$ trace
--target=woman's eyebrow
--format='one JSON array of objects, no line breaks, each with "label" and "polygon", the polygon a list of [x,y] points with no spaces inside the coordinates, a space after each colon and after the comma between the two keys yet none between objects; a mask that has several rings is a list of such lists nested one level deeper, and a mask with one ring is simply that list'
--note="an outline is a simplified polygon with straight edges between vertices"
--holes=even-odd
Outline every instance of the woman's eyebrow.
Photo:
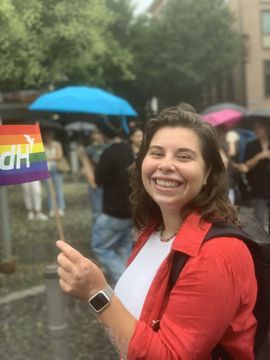
[{"label": "woman's eyebrow", "polygon": [[[181,147],[177,149],[178,154],[180,151],[180,153],[187,152],[193,154],[194,156],[198,154],[193,150],[189,148],[185,147]],[[157,145],[151,145],[149,148],[149,150],[164,150],[164,147]]]},{"label": "woman's eyebrow", "polygon": [[196,152],[189,148],[178,148],[177,151],[180,152],[187,152],[191,153],[195,155],[198,154]]},{"label": "woman's eyebrow", "polygon": [[155,145],[151,145],[153,146],[149,146],[149,150],[152,149],[163,149],[163,147],[161,146]]}]

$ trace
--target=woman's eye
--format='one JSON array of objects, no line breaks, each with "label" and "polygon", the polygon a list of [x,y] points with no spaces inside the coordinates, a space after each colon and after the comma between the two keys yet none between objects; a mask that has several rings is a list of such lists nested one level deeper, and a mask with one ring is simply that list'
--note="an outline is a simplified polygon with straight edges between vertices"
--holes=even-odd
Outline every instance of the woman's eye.
[{"label": "woman's eye", "polygon": [[184,161],[187,161],[191,159],[191,156],[188,154],[181,154],[177,156],[177,159]]},{"label": "woman's eye", "polygon": [[150,152],[150,155],[154,157],[158,157],[162,156],[162,153],[157,151],[154,151]]}]

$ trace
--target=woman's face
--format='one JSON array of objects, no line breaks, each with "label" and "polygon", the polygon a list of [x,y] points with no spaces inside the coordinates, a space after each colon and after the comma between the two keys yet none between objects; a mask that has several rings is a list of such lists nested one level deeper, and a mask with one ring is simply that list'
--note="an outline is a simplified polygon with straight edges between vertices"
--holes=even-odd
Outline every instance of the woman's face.
[{"label": "woman's face", "polygon": [[92,134],[91,139],[91,144],[99,145],[104,144],[104,139],[102,134],[97,132],[97,133]]},{"label": "woman's face", "polygon": [[197,196],[206,180],[207,176],[206,166],[202,157],[201,144],[197,134],[190,129],[178,127],[164,127],[157,131],[154,135],[151,141],[147,152],[142,164],[142,179],[145,189],[151,197],[159,206],[162,212],[168,210],[174,210],[178,212],[188,203]]},{"label": "woman's face", "polygon": [[131,139],[132,143],[136,146],[140,146],[141,143],[143,138],[143,133],[142,131],[138,129],[139,130],[137,130],[132,134]]}]

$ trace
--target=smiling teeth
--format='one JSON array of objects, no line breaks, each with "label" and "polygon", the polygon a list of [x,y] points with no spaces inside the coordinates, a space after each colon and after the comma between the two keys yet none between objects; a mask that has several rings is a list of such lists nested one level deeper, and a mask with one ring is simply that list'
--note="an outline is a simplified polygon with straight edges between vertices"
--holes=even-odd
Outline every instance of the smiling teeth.
[{"label": "smiling teeth", "polygon": [[171,180],[156,179],[156,184],[160,186],[171,188],[175,188],[175,187],[179,186],[179,182]]}]

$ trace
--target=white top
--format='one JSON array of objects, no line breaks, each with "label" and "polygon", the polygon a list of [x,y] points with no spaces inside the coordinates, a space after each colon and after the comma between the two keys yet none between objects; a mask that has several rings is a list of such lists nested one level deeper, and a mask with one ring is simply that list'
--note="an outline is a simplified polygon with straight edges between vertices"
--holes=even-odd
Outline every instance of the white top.
[{"label": "white top", "polygon": [[174,239],[173,238],[167,242],[163,242],[160,240],[159,233],[153,233],[132,262],[122,275],[118,281],[115,288],[115,294],[130,313],[138,320],[140,317],[141,311],[147,294],[153,280],[161,264],[170,252],[171,246]]},{"label": "white top", "polygon": [[239,135],[236,131],[232,130],[231,130],[227,132],[225,138],[226,142],[236,142],[240,140],[240,136]]},{"label": "white top", "polygon": [[[44,146],[45,154],[47,158],[53,158],[57,155],[58,143],[57,141],[52,141],[52,143],[48,147],[45,143]],[[56,160],[47,160],[47,162],[48,170],[51,171],[53,167],[54,169],[56,166]]]}]

